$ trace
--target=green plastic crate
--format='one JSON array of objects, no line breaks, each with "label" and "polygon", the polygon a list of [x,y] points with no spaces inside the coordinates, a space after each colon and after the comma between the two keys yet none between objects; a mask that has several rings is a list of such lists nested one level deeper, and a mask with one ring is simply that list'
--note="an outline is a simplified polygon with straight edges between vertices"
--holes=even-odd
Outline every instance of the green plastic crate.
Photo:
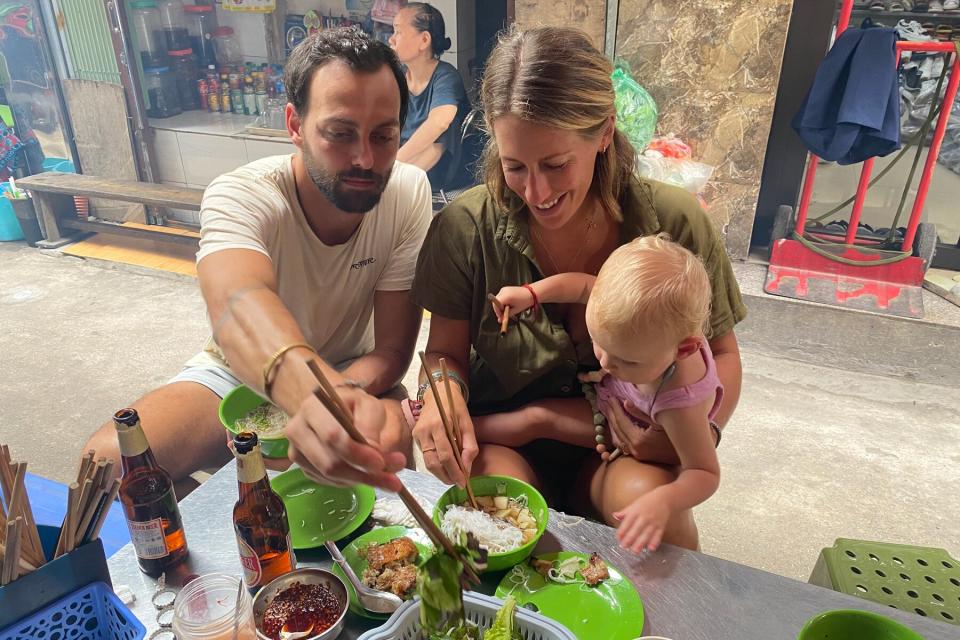
[{"label": "green plastic crate", "polygon": [[960,563],[942,549],[838,538],[832,548],[823,549],[808,582],[895,608],[960,626]]}]

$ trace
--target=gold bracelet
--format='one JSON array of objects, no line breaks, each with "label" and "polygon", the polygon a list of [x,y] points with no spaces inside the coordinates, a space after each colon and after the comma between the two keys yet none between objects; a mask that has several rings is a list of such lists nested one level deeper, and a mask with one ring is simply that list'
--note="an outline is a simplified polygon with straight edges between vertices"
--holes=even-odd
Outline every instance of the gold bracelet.
[{"label": "gold bracelet", "polygon": [[296,348],[306,348],[316,355],[316,350],[310,345],[306,343],[293,343],[284,346],[277,350],[264,365],[262,368],[262,381],[264,391],[268,398],[271,398],[272,376],[278,365],[285,354],[289,351]]}]

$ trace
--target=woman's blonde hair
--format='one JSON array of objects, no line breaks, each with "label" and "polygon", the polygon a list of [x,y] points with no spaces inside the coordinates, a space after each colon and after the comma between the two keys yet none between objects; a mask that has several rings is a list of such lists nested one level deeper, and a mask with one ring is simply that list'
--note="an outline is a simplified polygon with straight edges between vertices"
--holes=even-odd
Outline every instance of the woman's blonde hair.
[{"label": "woman's blonde hair", "polygon": [[[586,34],[578,29],[558,27],[539,27],[523,31],[514,29],[504,34],[487,60],[481,91],[486,126],[489,136],[482,160],[484,179],[497,204],[506,211],[516,211],[523,206],[507,187],[492,124],[500,117],[511,114],[523,120],[592,137],[600,135],[616,112],[611,78],[612,66],[609,60],[594,47]],[[635,150],[625,136],[615,128],[612,144],[597,157],[592,184],[605,210],[617,221],[623,220],[618,199],[633,174]]]},{"label": "woman's blonde hair", "polygon": [[679,341],[690,336],[709,336],[709,322],[711,302],[711,286],[709,277],[701,260],[687,249],[671,241],[667,234],[639,238],[619,247],[610,255],[599,272],[587,306],[587,323],[616,335],[633,336],[648,334],[652,327],[667,339]]}]

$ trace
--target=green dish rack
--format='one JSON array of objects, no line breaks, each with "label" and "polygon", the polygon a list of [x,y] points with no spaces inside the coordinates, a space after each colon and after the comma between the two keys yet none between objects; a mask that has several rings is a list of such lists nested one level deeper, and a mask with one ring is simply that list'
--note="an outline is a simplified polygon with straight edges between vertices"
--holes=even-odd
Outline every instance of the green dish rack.
[{"label": "green dish rack", "polygon": [[808,582],[895,608],[960,626],[960,563],[942,549],[838,538],[833,547],[822,550]]}]

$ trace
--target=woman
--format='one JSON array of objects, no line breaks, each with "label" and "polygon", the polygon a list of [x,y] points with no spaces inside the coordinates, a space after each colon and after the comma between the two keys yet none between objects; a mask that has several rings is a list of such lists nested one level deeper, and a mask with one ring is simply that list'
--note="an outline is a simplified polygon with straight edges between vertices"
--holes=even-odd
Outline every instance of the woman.
[{"label": "woman", "polygon": [[401,135],[401,147],[397,156],[398,160],[416,165],[426,170],[433,190],[450,189],[466,184],[466,176],[461,155],[461,124],[470,107],[461,77],[455,67],[440,60],[442,53],[451,47],[451,40],[445,36],[445,25],[441,13],[429,4],[416,2],[408,4],[397,13],[394,22],[394,32],[389,42],[406,68],[406,77],[409,88],[409,107]]},{"label": "woman", "polygon": [[[546,27],[510,34],[500,42],[488,60],[481,92],[487,125],[492,134],[484,156],[486,184],[466,192],[436,217],[421,251],[413,292],[414,300],[432,313],[427,351],[431,364],[443,356],[461,390],[453,399],[463,433],[463,463],[472,474],[507,474],[541,486],[554,506],[601,517],[615,527],[614,512],[675,477],[678,457],[660,428],[639,428],[618,409],[609,417],[613,441],[627,454],[611,463],[603,462],[595,449],[592,407],[582,394],[578,373],[599,369],[586,329],[583,305],[549,305],[511,325],[503,338],[487,295],[506,285],[518,285],[567,271],[596,274],[611,251],[633,238],[664,232],[703,259],[712,284],[711,346],[725,394],[715,423],[722,428],[737,405],[742,369],[733,328],[746,314],[722,241],[693,197],[680,189],[637,178],[633,170],[634,150],[616,127],[610,62],[578,30]],[[445,435],[434,398],[427,390],[413,433],[428,468],[445,481],[464,482]],[[696,549],[699,542],[691,511],[682,511],[669,520],[663,541]],[[513,447],[477,444],[487,430],[501,433],[506,425],[516,431]],[[641,452],[644,460],[660,460],[663,464],[643,464],[630,457]],[[719,442],[718,428],[711,437]]]}]

